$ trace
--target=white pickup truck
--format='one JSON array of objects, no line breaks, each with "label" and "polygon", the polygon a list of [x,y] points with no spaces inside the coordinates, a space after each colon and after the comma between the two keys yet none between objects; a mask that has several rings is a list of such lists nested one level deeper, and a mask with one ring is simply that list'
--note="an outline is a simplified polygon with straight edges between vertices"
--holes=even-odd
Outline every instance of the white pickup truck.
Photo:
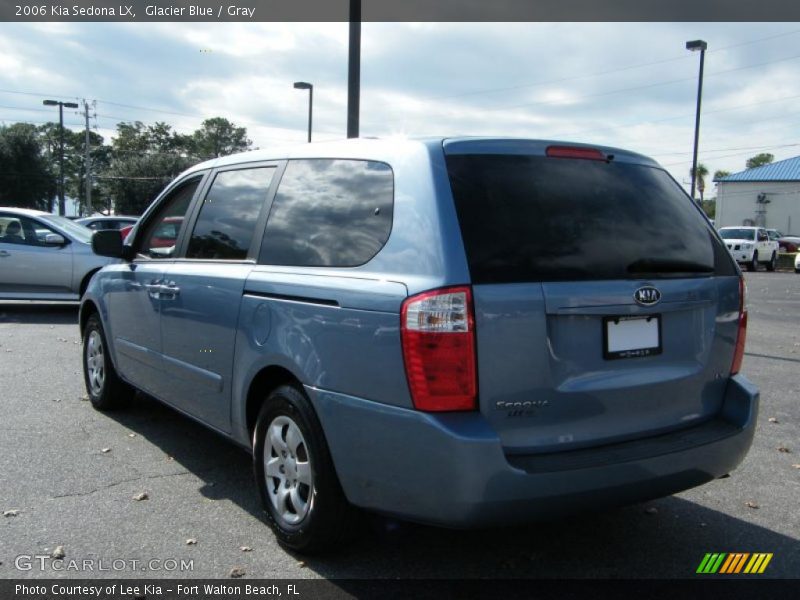
[{"label": "white pickup truck", "polygon": [[758,227],[746,226],[738,227],[724,227],[719,229],[719,234],[723,239],[726,246],[736,261],[746,265],[749,271],[756,271],[759,263],[765,264],[767,271],[774,271],[776,265],[779,248],[778,242],[770,239],[766,229]]}]

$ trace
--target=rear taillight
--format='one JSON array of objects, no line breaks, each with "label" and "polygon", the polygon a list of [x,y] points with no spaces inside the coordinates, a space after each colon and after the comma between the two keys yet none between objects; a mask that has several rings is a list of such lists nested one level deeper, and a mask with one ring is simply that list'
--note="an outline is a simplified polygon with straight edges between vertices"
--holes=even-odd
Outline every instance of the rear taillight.
[{"label": "rear taillight", "polygon": [[401,311],[401,336],[407,379],[415,408],[426,411],[459,411],[476,409],[476,390],[475,331],[472,306],[472,294],[468,286],[441,289],[416,295],[404,301]]},{"label": "rear taillight", "polygon": [[739,373],[744,356],[747,321],[747,312],[745,302],[745,296],[746,288],[743,277],[739,278],[739,313],[738,330],[734,354],[731,369],[731,375]]},{"label": "rear taillight", "polygon": [[548,146],[545,153],[547,157],[556,158],[570,158],[590,160],[599,160],[604,161],[609,158],[601,151],[597,149],[589,147],[571,146]]}]

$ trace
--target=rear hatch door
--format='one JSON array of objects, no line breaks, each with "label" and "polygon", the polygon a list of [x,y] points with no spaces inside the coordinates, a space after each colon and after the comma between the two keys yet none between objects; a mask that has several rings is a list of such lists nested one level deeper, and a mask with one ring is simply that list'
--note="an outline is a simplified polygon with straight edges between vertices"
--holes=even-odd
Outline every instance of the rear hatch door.
[{"label": "rear hatch door", "polygon": [[490,144],[445,142],[448,170],[471,276],[476,322],[480,410],[498,432],[508,453],[550,452],[624,441],[697,424],[714,416],[720,409],[736,339],[739,302],[738,270],[704,216],[667,173],[650,160],[638,155],[607,151],[547,154],[548,143],[511,142]]}]

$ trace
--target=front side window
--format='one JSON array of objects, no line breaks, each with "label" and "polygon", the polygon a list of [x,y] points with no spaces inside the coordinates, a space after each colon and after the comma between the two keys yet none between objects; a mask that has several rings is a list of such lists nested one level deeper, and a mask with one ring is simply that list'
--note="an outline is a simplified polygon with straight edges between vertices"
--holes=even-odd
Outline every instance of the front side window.
[{"label": "front side window", "polygon": [[170,192],[169,196],[162,202],[156,216],[147,223],[138,248],[138,255],[155,259],[172,258],[175,254],[177,240],[189,206],[202,177],[201,176],[192,179],[182,184]]},{"label": "front side window", "polygon": [[271,180],[275,170],[273,166],[226,171],[218,173],[201,207],[197,221],[189,243],[187,258],[204,259],[244,260],[247,256],[261,209],[267,197]]},{"label": "front side window", "polygon": [[269,217],[259,258],[259,263],[274,265],[346,267],[360,266],[373,258],[387,241],[392,227],[394,185],[392,168],[384,163],[363,160],[313,159],[290,161],[280,183]]},{"label": "front side window", "polygon": [[719,229],[719,235],[724,239],[754,240],[755,230],[744,228],[730,228],[726,229]]}]

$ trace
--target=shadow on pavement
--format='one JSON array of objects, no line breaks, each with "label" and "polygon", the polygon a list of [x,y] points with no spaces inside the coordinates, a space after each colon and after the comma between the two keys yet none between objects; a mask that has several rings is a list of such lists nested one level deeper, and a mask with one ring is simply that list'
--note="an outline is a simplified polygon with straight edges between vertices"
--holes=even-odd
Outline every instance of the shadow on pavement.
[{"label": "shadow on pavement", "polygon": [[79,304],[75,303],[11,303],[3,301],[0,305],[0,323],[45,324],[51,325],[62,324],[74,324],[77,328]]},{"label": "shadow on pavement", "polygon": [[[764,575],[755,577],[797,577],[800,560],[800,545],[797,540],[676,496],[612,511],[583,515],[519,527],[472,531],[455,531],[400,522],[364,514],[362,530],[351,543],[334,553],[318,557],[296,557],[324,578],[663,578],[692,578],[706,552],[766,552],[775,554]],[[139,394],[130,409],[108,415],[150,441],[207,483],[200,491],[208,498],[231,500],[248,513],[263,518],[253,479],[250,455],[221,437],[154,400]],[[450,489],[428,490],[446,503]],[[335,583],[347,590],[347,581]]]}]

